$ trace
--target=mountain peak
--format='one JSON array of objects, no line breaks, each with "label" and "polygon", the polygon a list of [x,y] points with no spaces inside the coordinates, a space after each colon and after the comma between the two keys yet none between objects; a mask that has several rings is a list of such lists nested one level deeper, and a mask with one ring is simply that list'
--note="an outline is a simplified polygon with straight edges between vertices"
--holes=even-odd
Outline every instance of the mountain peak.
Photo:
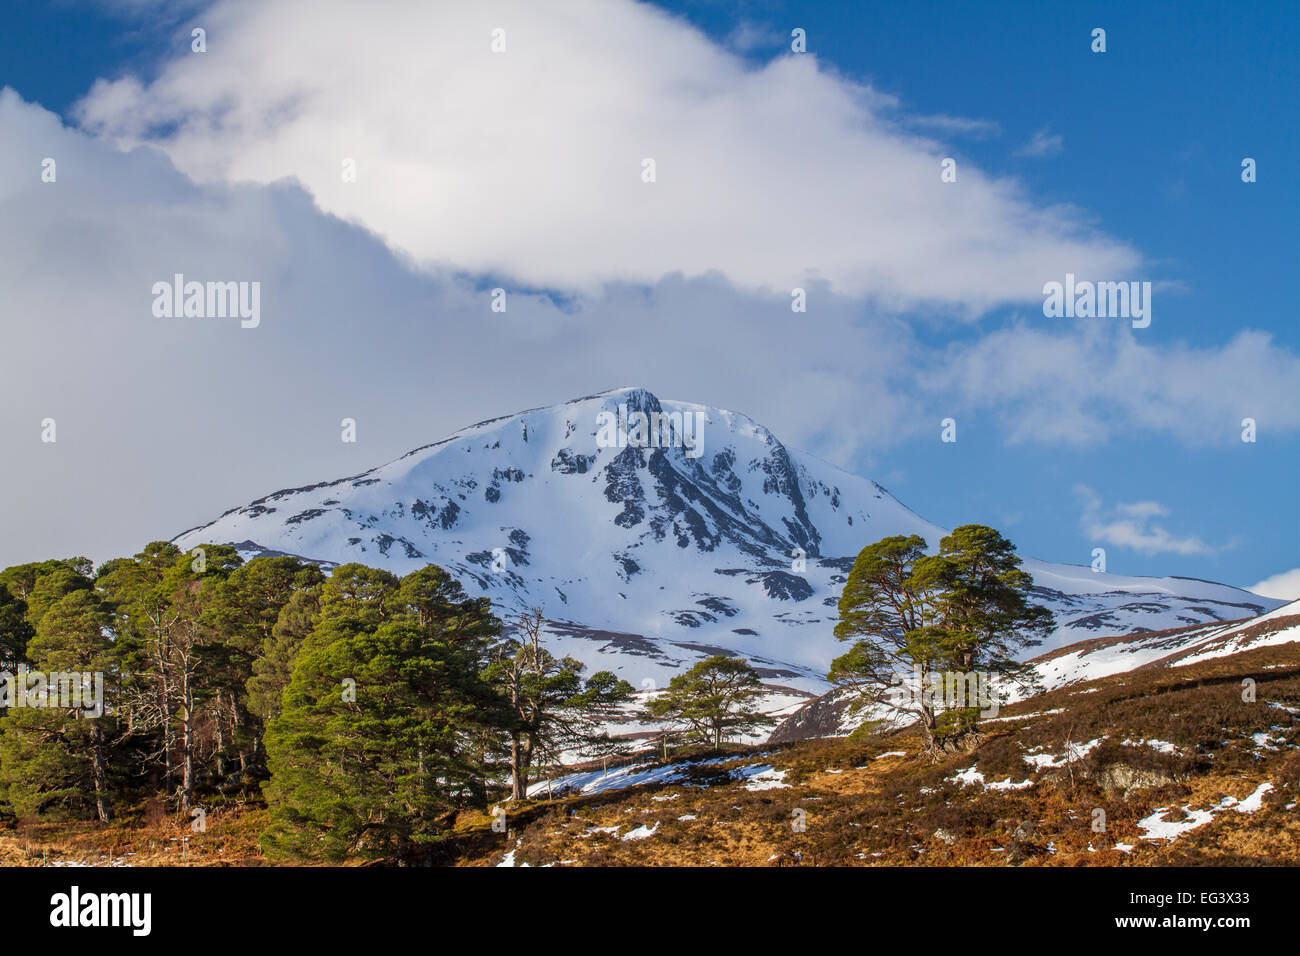
[{"label": "mountain peak", "polygon": [[[478,423],[362,474],[270,494],[175,539],[186,550],[203,543],[239,543],[246,553],[287,552],[333,565],[356,561],[404,573],[432,562],[457,575],[471,593],[490,597],[503,615],[538,606],[552,622],[559,648],[598,669],[612,668],[638,687],[644,679],[661,683],[702,656],[731,652],[751,659],[769,682],[795,694],[820,693],[830,661],[841,650],[831,635],[842,584],[860,548],[890,534],[919,534],[933,545],[946,532],[912,512],[875,483],[783,446],[769,430],[737,412],[659,398],[644,387],[629,386]],[[1027,560],[1042,599],[1061,613],[1055,646],[1098,634],[1234,618],[1267,610],[1277,604],[1228,586],[1167,579],[1125,578]]]}]

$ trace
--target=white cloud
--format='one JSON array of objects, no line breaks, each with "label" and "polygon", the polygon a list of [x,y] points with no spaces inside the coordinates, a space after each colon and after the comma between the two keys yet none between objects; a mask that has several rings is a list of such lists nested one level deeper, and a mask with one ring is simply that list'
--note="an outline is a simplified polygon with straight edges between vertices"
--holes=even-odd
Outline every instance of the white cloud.
[{"label": "white cloud", "polygon": [[[1089,446],[1123,434],[1169,434],[1189,445],[1230,444],[1247,454],[1252,446],[1240,442],[1243,418],[1255,418],[1261,434],[1290,432],[1300,428],[1300,355],[1273,342],[1268,333],[1243,329],[1221,346],[1198,348],[1179,343],[1155,345],[1147,330],[1134,330],[1106,319],[1077,320],[1062,329],[1060,320],[1034,318],[953,348],[925,379],[926,387],[937,392],[955,391],[969,409],[990,409],[999,415],[1011,442]],[[1164,310],[1156,299],[1154,323],[1173,322],[1174,310]]]},{"label": "white cloud", "polygon": [[1264,596],[1284,600],[1295,600],[1300,599],[1300,568],[1296,568],[1269,577],[1249,587],[1248,590]]},{"label": "white cloud", "polygon": [[1016,155],[1028,157],[1039,158],[1057,154],[1063,151],[1063,136],[1059,134],[1052,134],[1049,127],[1044,127],[1036,132],[1026,144],[1016,151]]},{"label": "white cloud", "polygon": [[741,53],[750,53],[758,51],[769,51],[793,41],[790,34],[770,25],[742,18],[736,25],[726,38],[726,46]]},{"label": "white cloud", "polygon": [[[859,305],[810,284],[810,314],[792,314],[788,296],[743,293],[717,274],[693,280],[671,275],[649,286],[613,284],[557,307],[547,296],[510,293],[505,314],[489,311],[489,284],[442,269],[415,271],[368,232],[321,212],[297,185],[195,185],[152,148],[121,154],[5,88],[0,93],[0,284],[4,291],[5,355],[23,356],[0,375],[0,434],[9,436],[0,497],[0,564],[82,552],[99,559],[133,551],[152,538],[168,537],[268,491],[364,470],[473,422],[626,384],[643,385],[664,396],[734,408],[769,426],[784,440],[838,461],[897,440],[919,425],[924,410],[908,396],[908,378],[921,357],[905,322],[862,315]],[[154,318],[152,285],[179,272],[191,280],[262,282],[262,325],[245,331],[236,320]],[[342,417],[358,420],[358,444],[338,441]],[[41,183],[40,157],[57,159],[57,182]],[[58,443],[41,443],[41,420],[56,419]]]},{"label": "white cloud", "polygon": [[914,116],[905,119],[906,124],[912,127],[930,129],[946,135],[968,136],[978,139],[992,138],[1001,134],[1001,126],[997,122],[983,119],[950,116],[946,114],[932,114],[934,115]]},{"label": "white cloud", "polygon": [[[1130,272],[1141,258],[1129,245],[1095,233],[1076,209],[1039,206],[1011,180],[995,179],[963,161],[955,184],[940,182],[941,144],[908,133],[892,99],[823,67],[813,54],[785,54],[758,68],[651,5],[614,0],[591,3],[431,3],[421,0],[358,7],[342,0],[222,1],[204,14],[208,53],[180,53],[146,86],[133,77],[97,83],[79,107],[84,125],[124,143],[155,142],[187,173],[203,182],[300,180],[324,210],[363,224],[416,261],[508,275],[533,286],[592,290],[605,281],[654,282],[677,271],[692,277],[718,271],[742,288],[784,292],[821,278],[834,289],[893,309],[925,304],[974,315],[998,303],[1039,300],[1043,281],[1068,272],[1110,275]],[[339,168],[345,156],[357,160],[359,182],[343,183]],[[492,29],[505,29],[507,53],[490,52]],[[642,159],[657,163],[657,183],[641,182]]]},{"label": "white cloud", "polygon": [[[810,282],[807,315],[790,312],[790,298],[741,290],[719,274],[692,279],[673,274],[648,285],[609,284],[558,306],[545,296],[511,293],[507,314],[491,313],[483,280],[445,268],[415,270],[369,232],[321,212],[296,184],[196,185],[171,166],[162,152],[142,148],[125,154],[73,128],[53,114],[0,90],[0,288],[5,289],[6,349],[29,360],[11,363],[0,380],[0,434],[11,435],[9,467],[0,470],[0,497],[16,504],[0,516],[0,564],[80,551],[102,559],[168,536],[270,490],[360,471],[469,423],[626,384],[643,385],[665,396],[731,407],[751,415],[793,445],[845,465],[933,428],[943,415],[992,402],[1012,434],[1030,427],[1028,440],[1051,442],[1060,438],[1051,428],[1031,429],[1044,404],[1050,414],[1136,381],[1169,404],[1170,416],[1147,412],[1150,428],[1196,428],[1195,416],[1215,407],[1190,387],[1158,389],[1164,364],[1156,347],[1038,335],[1022,328],[974,341],[953,352],[922,345],[909,326]],[[1175,350],[1184,378],[1217,381],[1214,403],[1237,394],[1250,405],[1295,393],[1296,359],[1258,336],[1190,359]],[[181,271],[192,279],[263,282],[262,326],[249,331],[219,320],[155,320],[151,284]],[[345,415],[359,421],[360,442],[344,446],[337,425]],[[58,182],[39,181],[39,157],[58,159]],[[57,418],[56,446],[39,443],[40,420]],[[1277,427],[1288,406],[1259,414],[1262,435]],[[1180,398],[1192,426],[1171,415]]]},{"label": "white cloud", "polygon": [[1159,554],[1194,555],[1207,555],[1219,550],[1205,543],[1195,536],[1179,536],[1154,523],[1152,519],[1168,517],[1170,511],[1158,502],[1146,501],[1117,504],[1109,509],[1105,508],[1100,497],[1091,489],[1081,484],[1076,486],[1075,492],[1082,502],[1080,528],[1091,541],[1130,549],[1147,556]]}]

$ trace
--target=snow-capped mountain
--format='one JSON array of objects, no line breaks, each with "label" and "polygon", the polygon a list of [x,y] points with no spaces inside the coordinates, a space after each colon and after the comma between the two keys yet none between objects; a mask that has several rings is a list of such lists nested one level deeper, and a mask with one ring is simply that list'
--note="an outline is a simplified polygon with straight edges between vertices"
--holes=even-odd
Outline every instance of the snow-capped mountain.
[{"label": "snow-capped mountain", "polygon": [[[204,543],[235,543],[246,556],[278,551],[332,564],[356,561],[403,573],[433,562],[458,575],[470,593],[489,596],[503,615],[539,606],[552,623],[551,646],[598,669],[612,669],[638,687],[661,686],[676,672],[715,652],[749,657],[773,689],[772,708],[788,707],[826,690],[824,673],[842,647],[832,635],[840,589],[859,549],[887,535],[917,533],[935,547],[945,531],[913,513],[879,485],[785,446],[769,430],[736,412],[661,399],[641,388],[624,388],[473,425],[363,474],[270,494],[174,539],[185,550]],[[1269,611],[1281,603],[1230,586],[1186,578],[1126,577],[1027,559],[1041,601],[1056,611],[1058,627],[1046,650],[1090,637],[1237,619]]]}]

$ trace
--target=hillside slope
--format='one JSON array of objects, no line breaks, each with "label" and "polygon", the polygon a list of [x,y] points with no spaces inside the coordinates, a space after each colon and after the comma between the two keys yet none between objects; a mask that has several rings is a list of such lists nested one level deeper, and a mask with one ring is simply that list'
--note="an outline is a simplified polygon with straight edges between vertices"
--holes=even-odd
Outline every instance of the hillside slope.
[{"label": "hillside slope", "polygon": [[[1028,686],[1009,686],[1001,689],[1008,701],[1022,700],[1033,693],[1061,688],[1133,670],[1161,669],[1227,657],[1246,650],[1300,643],[1300,601],[1292,601],[1259,616],[1221,624],[1208,624],[1090,639],[1071,644],[1032,658],[1035,684]],[[791,711],[773,731],[769,739],[778,743],[813,737],[848,735],[869,717],[881,716],[880,712],[852,712],[850,692],[835,689]]]},{"label": "hillside slope", "polygon": [[[511,833],[491,834],[483,821],[468,824],[460,862],[479,865],[1133,865],[1300,864],[1300,814],[1296,812],[1300,774],[1300,645],[1287,643],[1182,666],[1134,671],[1060,689],[1015,705],[985,727],[991,736],[973,753],[954,755],[936,766],[919,755],[919,740],[911,730],[858,739],[810,740],[725,755],[569,775],[550,784],[555,798],[510,811]],[[1255,700],[1243,700],[1242,679],[1255,680]]]},{"label": "hillside slope", "polygon": [[[1022,866],[1299,865],[1300,861],[1300,643],[1257,648],[1188,665],[1136,670],[1062,688],[1014,705],[984,727],[989,736],[977,750],[933,764],[919,755],[920,741],[910,728],[883,735],[730,748],[725,753],[672,753],[668,761],[639,760],[604,769],[594,764],[533,785],[528,802],[502,802],[506,831],[495,830],[489,813],[462,811],[440,849],[439,862],[452,865],[923,866],[937,865]],[[0,865],[268,865],[256,842],[267,822],[265,809],[239,804],[214,808],[204,832],[192,833],[188,816],[156,812],[111,823],[40,824],[0,830]],[[1254,700],[1242,692],[1246,678],[1254,681]]]}]

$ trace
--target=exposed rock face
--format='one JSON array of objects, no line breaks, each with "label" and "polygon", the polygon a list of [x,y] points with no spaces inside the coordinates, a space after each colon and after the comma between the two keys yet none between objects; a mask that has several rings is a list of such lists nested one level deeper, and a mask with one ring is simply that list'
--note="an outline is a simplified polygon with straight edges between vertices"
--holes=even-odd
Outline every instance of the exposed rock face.
[{"label": "exposed rock face", "polygon": [[1110,763],[1090,775],[1090,779],[1106,790],[1116,790],[1126,794],[1130,791],[1152,789],[1168,785],[1187,778],[1185,774],[1175,774],[1168,771],[1154,768],[1140,768],[1124,763]]},{"label": "exposed rock face", "polygon": [[817,737],[837,736],[851,731],[854,721],[850,712],[851,696],[842,690],[836,689],[806,704],[775,727],[769,738],[770,743],[777,744]]}]

